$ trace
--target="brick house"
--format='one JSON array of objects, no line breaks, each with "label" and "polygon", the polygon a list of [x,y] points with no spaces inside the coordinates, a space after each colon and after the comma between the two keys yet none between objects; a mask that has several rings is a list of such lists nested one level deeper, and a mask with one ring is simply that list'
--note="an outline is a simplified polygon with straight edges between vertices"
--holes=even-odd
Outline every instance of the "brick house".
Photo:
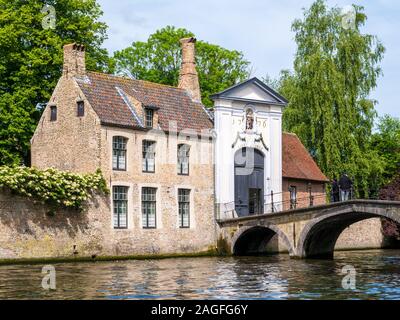
[{"label": "brick house", "polygon": [[310,201],[314,205],[326,204],[326,197],[325,184],[328,180],[313,160],[310,155],[297,136],[293,134],[285,133],[283,135],[283,186],[284,194],[283,192],[284,209],[286,210],[296,207],[305,207],[311,204]]},{"label": "brick house", "polygon": [[[202,105],[199,84],[195,62],[195,38],[181,39],[183,59],[178,87],[174,87],[116,76],[86,71],[84,47],[73,43],[64,47],[64,62],[63,73],[42,116],[32,139],[32,166],[43,169],[51,167],[81,173],[93,172],[100,167],[111,189],[109,212],[100,213],[106,215],[114,242],[129,241],[140,242],[141,246],[127,246],[126,253],[133,248],[138,253],[146,253],[157,244],[153,252],[194,252],[203,251],[216,245],[216,231],[215,214],[231,200],[237,203],[233,190],[226,200],[220,201],[222,189],[228,186],[233,177],[224,178],[220,171],[233,176],[233,170],[228,172],[221,167],[220,157],[233,158],[238,148],[252,148],[266,154],[262,167],[265,180],[261,179],[262,186],[248,189],[247,215],[262,200],[257,213],[268,212],[268,196],[273,192],[281,209],[287,209],[296,204],[300,206],[309,204],[309,195],[314,196],[314,204],[325,204],[325,184],[327,180],[299,140],[294,134],[282,134],[280,122],[282,108],[286,105],[285,99],[255,78],[226,90],[231,93],[239,89],[244,95],[253,90],[260,90],[261,99],[255,98],[248,101],[242,97],[236,96],[232,106],[242,127],[251,109],[254,114],[254,121],[264,127],[266,132],[261,142],[256,139],[233,148],[234,139],[221,141],[221,137],[229,139],[220,129],[220,102],[231,99],[224,93],[216,97],[216,107],[212,113]],[[257,136],[258,131],[246,128],[245,139]],[[272,119],[263,111],[266,106],[271,109]],[[280,102],[270,101],[266,97],[279,97]],[[221,142],[227,149],[228,153],[221,149]]]}]

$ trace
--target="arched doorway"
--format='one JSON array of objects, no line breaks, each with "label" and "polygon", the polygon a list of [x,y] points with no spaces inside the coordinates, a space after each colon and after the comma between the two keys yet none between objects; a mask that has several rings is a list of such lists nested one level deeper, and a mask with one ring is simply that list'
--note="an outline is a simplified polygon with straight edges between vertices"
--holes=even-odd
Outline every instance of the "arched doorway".
[{"label": "arched doorway", "polygon": [[252,148],[242,148],[235,153],[235,208],[238,215],[240,217],[252,215],[263,214],[264,208],[264,154],[259,150]]}]

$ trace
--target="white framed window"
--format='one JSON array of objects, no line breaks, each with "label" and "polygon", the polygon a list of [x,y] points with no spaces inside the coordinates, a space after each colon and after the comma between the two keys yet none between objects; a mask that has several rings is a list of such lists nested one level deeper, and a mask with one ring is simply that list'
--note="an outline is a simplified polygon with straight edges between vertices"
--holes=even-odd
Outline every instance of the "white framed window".
[{"label": "white framed window", "polygon": [[178,189],[178,201],[179,227],[182,228],[190,228],[190,198],[191,190],[189,189]]},{"label": "white framed window", "polygon": [[143,140],[142,153],[142,171],[148,173],[154,173],[155,171],[155,150],[156,142],[147,140]]},{"label": "white framed window", "polygon": [[190,150],[190,146],[186,144],[182,144],[178,145],[177,165],[178,173],[180,175],[189,175],[189,170]]},{"label": "white framed window", "polygon": [[125,186],[113,186],[113,223],[114,229],[128,229],[128,192],[129,188]]},{"label": "white framed window", "polygon": [[128,139],[120,136],[115,136],[117,137],[113,137],[113,170],[120,171],[126,171],[127,146],[127,143]]},{"label": "white framed window", "polygon": [[157,216],[156,209],[157,203],[156,198],[157,192],[157,188],[146,187],[142,187],[142,225],[144,229],[153,229],[157,228]]}]

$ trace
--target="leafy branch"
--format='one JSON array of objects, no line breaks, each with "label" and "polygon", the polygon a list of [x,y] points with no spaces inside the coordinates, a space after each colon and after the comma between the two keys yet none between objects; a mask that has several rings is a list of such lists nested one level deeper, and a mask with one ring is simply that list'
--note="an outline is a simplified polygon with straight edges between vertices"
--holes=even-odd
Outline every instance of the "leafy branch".
[{"label": "leafy branch", "polygon": [[21,167],[12,167],[2,166],[0,169],[0,188],[8,188],[14,194],[34,199],[52,207],[70,208],[78,210],[82,210],[85,202],[89,200],[94,193],[105,194],[109,193],[106,183],[100,170],[93,174],[78,174],[60,171],[55,169],[39,170],[35,168]]}]

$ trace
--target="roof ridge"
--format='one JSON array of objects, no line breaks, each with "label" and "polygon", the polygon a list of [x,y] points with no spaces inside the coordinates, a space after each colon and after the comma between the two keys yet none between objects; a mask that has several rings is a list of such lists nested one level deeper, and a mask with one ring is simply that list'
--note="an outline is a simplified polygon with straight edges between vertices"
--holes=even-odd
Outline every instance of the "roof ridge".
[{"label": "roof ridge", "polygon": [[107,76],[127,81],[135,81],[147,83],[158,86],[163,87],[165,87],[175,89],[181,91],[186,91],[185,89],[174,86],[163,84],[146,80],[136,79],[132,79],[126,76],[120,75],[111,74],[102,72],[92,71],[87,71],[87,73],[98,74],[96,75]]},{"label": "roof ridge", "polygon": [[279,93],[274,89],[256,77],[253,77],[246,80],[239,82],[228,88],[220,92],[214,94],[210,96],[213,99],[217,99],[221,97],[223,98],[225,94],[233,90],[241,87],[250,83],[254,84],[259,87],[259,88],[265,92],[275,100],[274,103],[277,103],[287,105],[288,103],[287,99],[285,98]]},{"label": "roof ridge", "polygon": [[291,135],[297,137],[299,136],[295,133],[283,131],[282,133],[284,134]]}]

